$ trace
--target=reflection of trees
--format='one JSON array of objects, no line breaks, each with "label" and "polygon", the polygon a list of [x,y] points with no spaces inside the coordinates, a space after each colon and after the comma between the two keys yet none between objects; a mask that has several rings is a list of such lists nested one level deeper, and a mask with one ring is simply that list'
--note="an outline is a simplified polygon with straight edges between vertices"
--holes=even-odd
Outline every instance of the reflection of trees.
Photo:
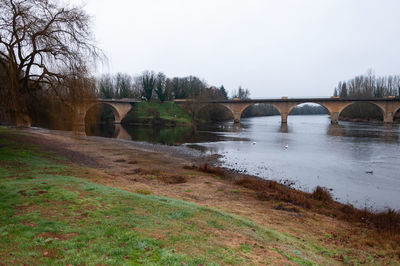
[{"label": "reflection of trees", "polygon": [[133,140],[155,143],[159,143],[169,145],[171,145],[179,143],[183,143],[186,138],[191,135],[192,127],[171,127],[167,128],[163,127],[145,126],[130,126],[125,128],[127,132],[131,135]]},{"label": "reflection of trees", "polygon": [[395,142],[399,140],[399,128],[397,125],[389,124],[384,124],[384,129],[381,135],[381,136],[385,141],[390,142]]},{"label": "reflection of trees", "polygon": [[331,136],[350,137],[356,138],[360,140],[373,138],[378,139],[382,139],[388,142],[395,142],[399,140],[398,126],[390,124],[378,125],[373,129],[368,125],[366,123],[364,128],[361,124],[348,123],[344,124],[329,124],[327,130],[327,134]]},{"label": "reflection of trees", "polygon": [[115,124],[111,123],[89,123],[91,124],[87,124],[85,129],[86,135],[91,136],[97,136],[110,138],[114,138],[115,136]]}]

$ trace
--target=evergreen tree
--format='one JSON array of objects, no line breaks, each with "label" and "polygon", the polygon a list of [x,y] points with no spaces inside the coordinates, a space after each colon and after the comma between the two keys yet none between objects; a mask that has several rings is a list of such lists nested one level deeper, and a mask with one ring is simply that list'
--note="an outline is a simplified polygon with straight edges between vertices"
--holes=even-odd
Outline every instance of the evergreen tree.
[{"label": "evergreen tree", "polygon": [[219,90],[220,90],[220,92],[223,97],[223,98],[227,100],[228,98],[228,94],[223,85],[222,85]]},{"label": "evergreen tree", "polygon": [[160,72],[157,76],[156,87],[155,91],[160,101],[163,102],[165,101],[168,95],[168,90],[166,84],[166,75]]}]

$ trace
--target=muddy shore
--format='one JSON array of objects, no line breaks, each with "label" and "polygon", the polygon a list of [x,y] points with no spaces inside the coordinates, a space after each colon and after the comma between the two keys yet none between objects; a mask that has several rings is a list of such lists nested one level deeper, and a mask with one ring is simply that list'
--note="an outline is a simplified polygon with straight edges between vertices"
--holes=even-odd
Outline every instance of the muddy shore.
[{"label": "muddy shore", "polygon": [[[82,169],[82,178],[85,178],[85,172],[98,177],[89,181],[138,193],[153,194],[187,201],[221,210],[250,219],[254,222],[294,236],[303,241],[312,241],[331,249],[345,249],[348,255],[360,262],[371,262],[371,255],[376,263],[385,264],[400,260],[399,235],[391,231],[379,231],[367,224],[339,218],[340,213],[346,209],[344,205],[332,201],[326,202],[313,198],[305,193],[278,185],[265,185],[251,177],[213,167],[203,167],[217,161],[214,156],[204,156],[201,152],[185,147],[178,147],[95,137],[76,136],[69,132],[33,128],[24,130],[31,142],[67,158],[74,165]],[[338,256],[338,264],[342,261]]]}]

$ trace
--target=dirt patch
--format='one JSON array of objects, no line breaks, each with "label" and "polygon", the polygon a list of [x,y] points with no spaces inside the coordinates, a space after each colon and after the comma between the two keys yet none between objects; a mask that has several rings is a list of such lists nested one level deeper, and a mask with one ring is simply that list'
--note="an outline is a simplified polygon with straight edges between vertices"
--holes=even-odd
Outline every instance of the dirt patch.
[{"label": "dirt patch", "polygon": [[18,191],[17,193],[23,196],[23,197],[34,196],[45,194],[49,193],[47,192],[49,191],[42,190],[32,189],[31,191],[23,190]]},{"label": "dirt patch", "polygon": [[38,234],[34,237],[37,238],[42,238],[46,240],[49,239],[53,240],[62,241],[68,240],[75,237],[79,235],[78,233],[65,233],[59,232],[61,233],[51,232],[44,232],[39,234]]},{"label": "dirt patch", "polygon": [[160,178],[161,180],[167,184],[180,184],[185,183],[187,182],[187,178],[183,176],[179,175],[162,175]]}]

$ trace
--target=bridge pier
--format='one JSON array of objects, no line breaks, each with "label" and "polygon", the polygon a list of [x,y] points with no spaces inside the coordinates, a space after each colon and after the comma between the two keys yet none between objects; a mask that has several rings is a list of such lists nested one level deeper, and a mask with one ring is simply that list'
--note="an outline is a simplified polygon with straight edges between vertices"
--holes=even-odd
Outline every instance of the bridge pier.
[{"label": "bridge pier", "polygon": [[331,125],[332,124],[338,124],[339,120],[339,112],[330,112]]},{"label": "bridge pier", "polygon": [[394,122],[394,116],[393,112],[388,112],[384,114],[384,123],[390,124]]},{"label": "bridge pier", "polygon": [[234,123],[236,124],[240,123],[241,113],[237,112],[236,112],[232,115],[234,116]]},{"label": "bridge pier", "polygon": [[281,116],[281,124],[287,124],[288,113],[282,113],[280,114]]}]

